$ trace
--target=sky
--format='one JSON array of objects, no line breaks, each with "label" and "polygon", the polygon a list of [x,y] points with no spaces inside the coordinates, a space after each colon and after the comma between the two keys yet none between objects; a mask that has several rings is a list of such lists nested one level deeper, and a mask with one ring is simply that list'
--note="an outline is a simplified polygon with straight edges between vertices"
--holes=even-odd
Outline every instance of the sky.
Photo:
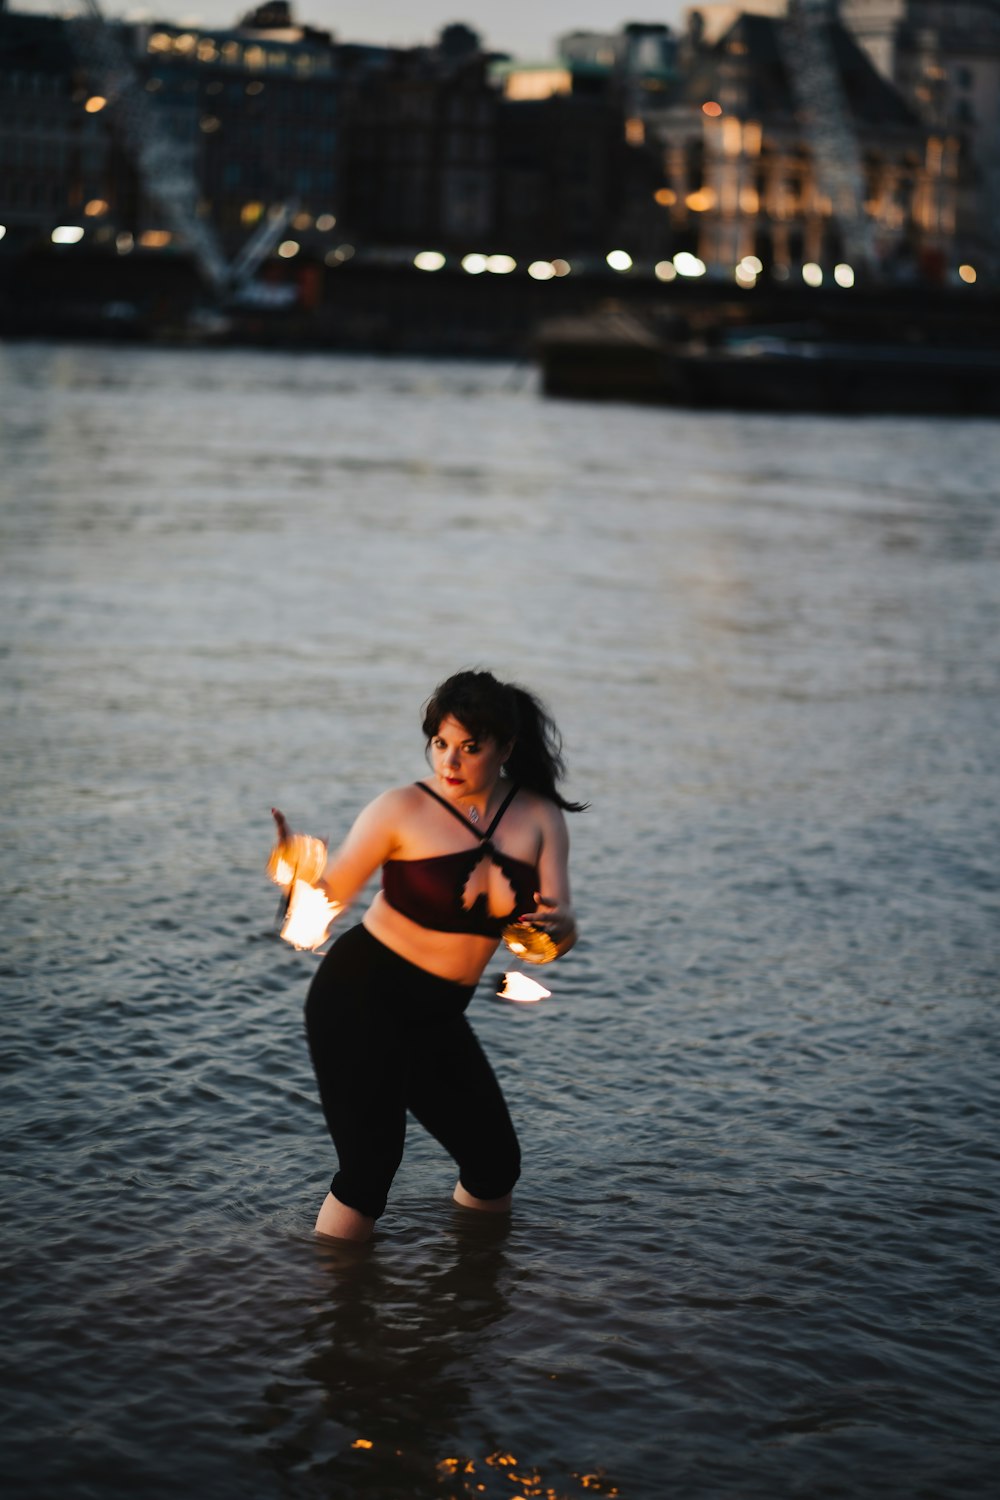
[{"label": "sky", "polygon": [[[333,31],[341,41],[364,41],[405,46],[433,40],[445,23],[463,21],[478,31],[489,49],[511,53],[523,60],[542,60],[554,56],[554,38],[575,29],[616,30],[627,21],[665,22],[677,26],[688,0],[606,0],[477,0],[345,0],[291,0],[298,21]],[[121,0],[101,0],[106,14],[220,27],[228,26],[252,8],[249,0]],[[72,0],[8,0],[9,9],[56,14],[70,9]]]}]

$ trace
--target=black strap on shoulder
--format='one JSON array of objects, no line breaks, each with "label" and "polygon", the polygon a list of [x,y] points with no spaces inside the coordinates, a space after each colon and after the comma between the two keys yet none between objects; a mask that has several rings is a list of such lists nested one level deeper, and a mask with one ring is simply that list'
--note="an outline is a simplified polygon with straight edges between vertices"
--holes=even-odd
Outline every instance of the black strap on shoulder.
[{"label": "black strap on shoulder", "polygon": [[518,786],[513,786],[505,798],[486,832],[482,836],[484,841],[490,839],[496,829],[508,807],[514,798],[518,790]]},{"label": "black strap on shoulder", "polygon": [[512,787],[497,812],[488,829],[484,832],[470,822],[466,815],[423,782],[419,781],[414,784],[439,803],[454,816],[473,834],[483,843],[491,838],[501,819],[518,791],[518,786]]}]

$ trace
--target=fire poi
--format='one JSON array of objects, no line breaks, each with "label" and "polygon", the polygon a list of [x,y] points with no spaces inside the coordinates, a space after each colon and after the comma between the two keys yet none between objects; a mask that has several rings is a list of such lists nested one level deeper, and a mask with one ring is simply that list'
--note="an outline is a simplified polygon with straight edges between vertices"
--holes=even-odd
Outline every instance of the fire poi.
[{"label": "fire poi", "polygon": [[279,936],[298,950],[317,951],[327,939],[333,921],[344,908],[332,901],[318,884],[327,860],[327,844],[325,840],[302,833],[293,832],[277,810],[271,809],[279,825],[279,837],[268,859],[267,874],[286,893]]}]

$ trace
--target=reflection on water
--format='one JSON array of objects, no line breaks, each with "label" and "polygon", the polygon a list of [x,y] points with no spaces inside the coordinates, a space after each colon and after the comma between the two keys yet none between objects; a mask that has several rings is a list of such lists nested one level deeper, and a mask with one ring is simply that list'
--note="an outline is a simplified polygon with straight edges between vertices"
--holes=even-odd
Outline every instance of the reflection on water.
[{"label": "reflection on water", "polygon": [[[438,1500],[451,1496],[899,1497],[990,1494],[996,1469],[997,997],[1000,437],[989,423],[751,418],[545,402],[505,367],[471,363],[21,345],[3,348],[3,662],[9,707],[3,743],[6,1218],[0,1308],[8,1335],[6,1469],[19,1495]],[[364,1251],[315,1242],[309,1230],[333,1166],[302,1036],[301,1007],[316,960],[278,943],[264,868],[272,807],[333,838],[377,790],[422,774],[419,702],[455,666],[480,663],[525,680],[549,698],[566,736],[573,794],[593,803],[571,826],[584,942],[544,977],[553,997],[534,1007],[492,1001],[493,974],[471,1013],[506,1089],[526,1158],[510,1225],[454,1210],[451,1164],[416,1130],[376,1242]]]}]

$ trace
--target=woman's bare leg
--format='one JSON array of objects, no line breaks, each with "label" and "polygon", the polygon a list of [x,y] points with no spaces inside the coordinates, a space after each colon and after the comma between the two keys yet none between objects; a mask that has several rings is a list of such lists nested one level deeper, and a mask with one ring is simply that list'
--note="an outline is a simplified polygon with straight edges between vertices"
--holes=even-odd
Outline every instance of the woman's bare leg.
[{"label": "woman's bare leg", "polygon": [[456,1185],[453,1197],[454,1201],[461,1206],[486,1212],[495,1213],[507,1212],[512,1206],[512,1194],[508,1193],[501,1198],[489,1200],[477,1198],[466,1191],[460,1182]]},{"label": "woman's bare leg", "polygon": [[361,1242],[366,1241],[371,1237],[374,1228],[375,1220],[345,1205],[329,1192],[321,1207],[315,1226],[315,1232],[328,1237]]}]

